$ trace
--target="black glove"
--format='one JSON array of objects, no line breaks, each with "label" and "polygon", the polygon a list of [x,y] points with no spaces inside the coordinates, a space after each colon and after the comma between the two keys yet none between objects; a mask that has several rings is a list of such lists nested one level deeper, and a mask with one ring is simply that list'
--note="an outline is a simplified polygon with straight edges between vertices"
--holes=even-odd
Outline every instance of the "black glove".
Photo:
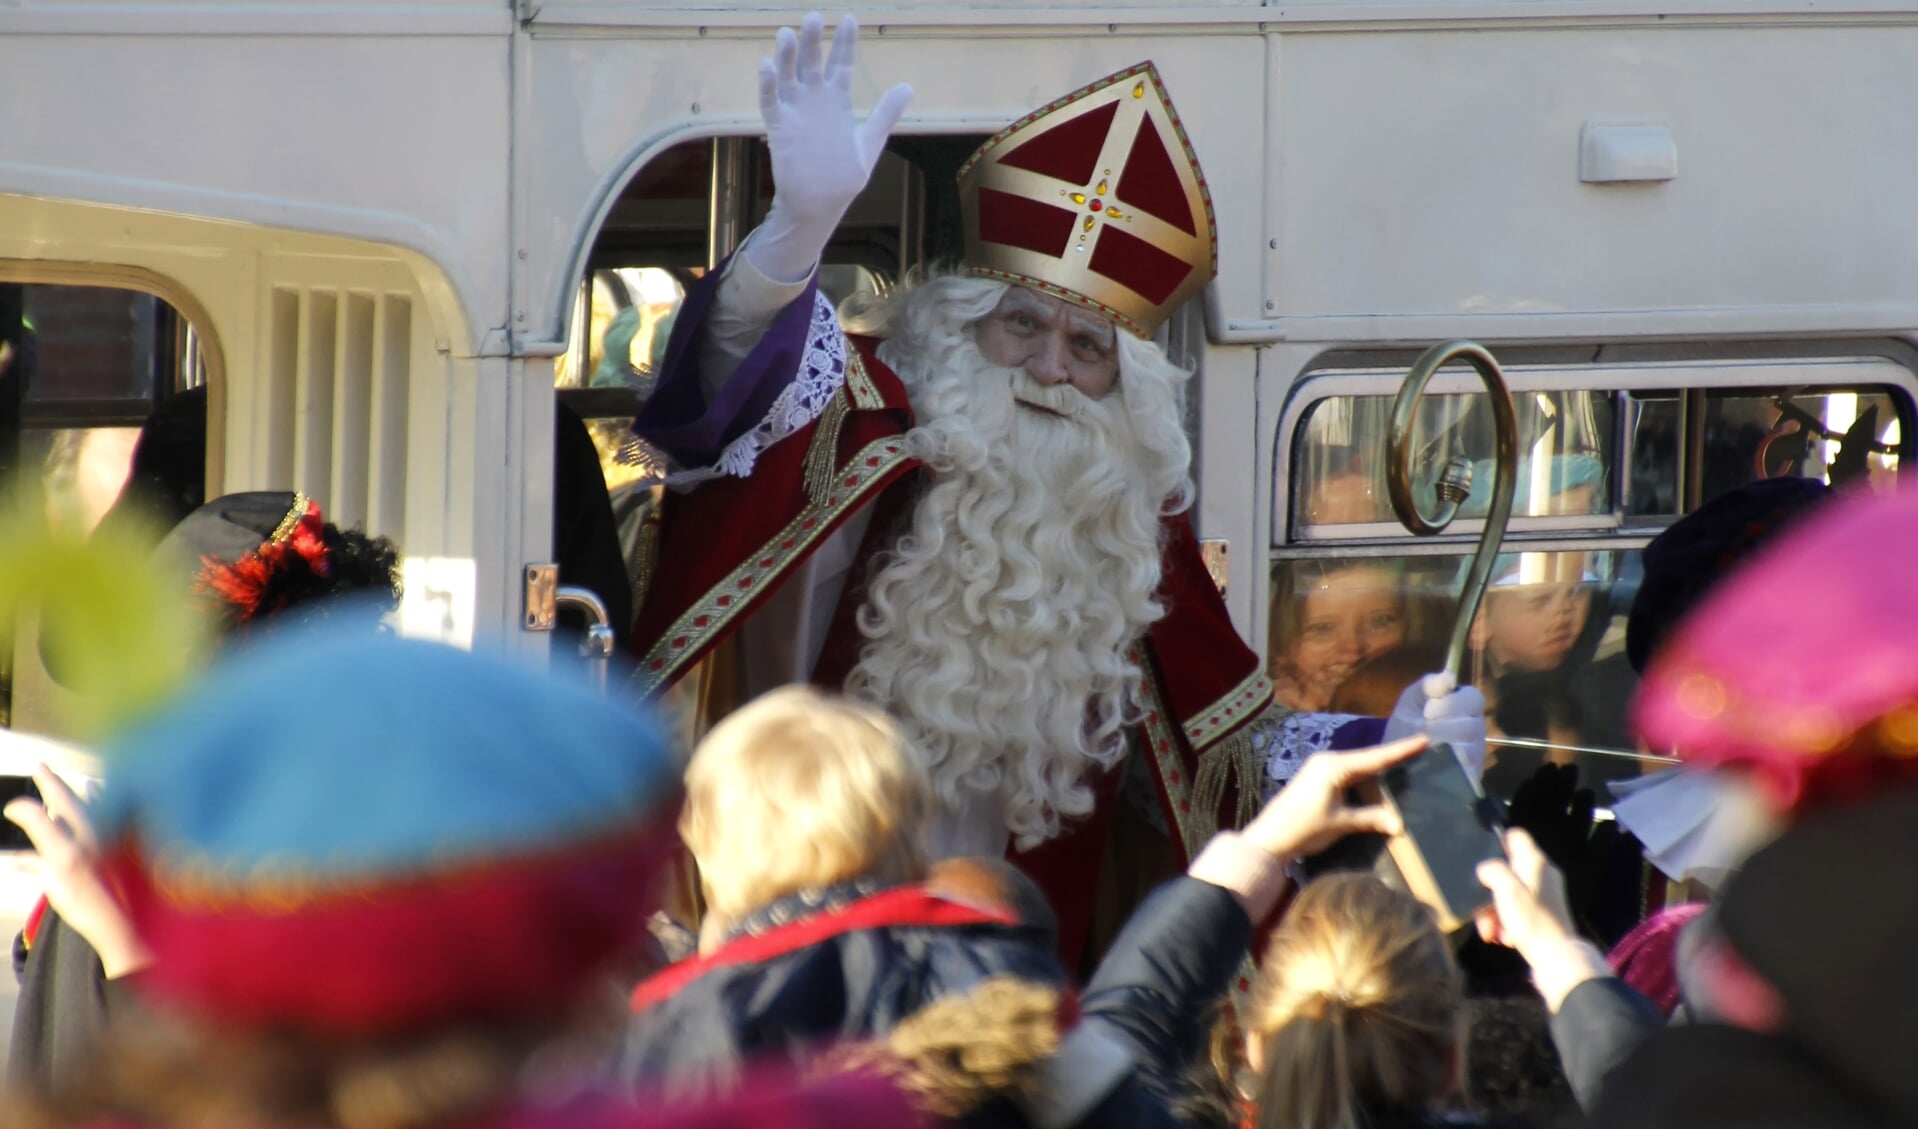
[{"label": "black glove", "polygon": [[1552,863],[1569,878],[1578,870],[1587,849],[1593,829],[1595,800],[1592,790],[1577,788],[1579,774],[1576,766],[1547,763],[1540,766],[1514,793],[1509,808],[1508,825],[1527,831]]}]

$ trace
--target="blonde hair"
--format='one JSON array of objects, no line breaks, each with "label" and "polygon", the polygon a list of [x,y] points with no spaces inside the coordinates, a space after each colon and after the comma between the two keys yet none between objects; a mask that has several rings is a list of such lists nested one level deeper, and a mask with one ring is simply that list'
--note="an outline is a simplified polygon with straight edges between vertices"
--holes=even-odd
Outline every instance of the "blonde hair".
[{"label": "blonde hair", "polygon": [[709,903],[717,913],[732,919],[787,894],[867,876],[894,881],[918,880],[927,869],[923,835],[931,814],[931,787],[924,770],[908,751],[895,725],[880,711],[796,685],[765,694],[717,725],[695,751],[686,771],[686,804],[679,826],[682,839],[699,864]]},{"label": "blonde hair", "polygon": [[941,997],[902,1021],[880,1041],[843,1047],[822,1059],[821,1073],[864,1072],[889,1077],[927,1115],[947,1119],[961,1118],[994,1098],[1029,1096],[1037,1082],[1039,1067],[1059,1050],[1061,993],[1055,988],[1005,975],[985,979],[967,994]]},{"label": "blonde hair", "polygon": [[1258,1095],[1259,1129],[1357,1129],[1383,1111],[1421,1114],[1442,1102],[1453,1091],[1462,1066],[1463,979],[1430,912],[1407,893],[1391,890],[1370,874],[1347,873],[1328,876],[1307,886],[1270,942],[1250,1011],[1249,1028],[1259,1036],[1263,1050]]}]

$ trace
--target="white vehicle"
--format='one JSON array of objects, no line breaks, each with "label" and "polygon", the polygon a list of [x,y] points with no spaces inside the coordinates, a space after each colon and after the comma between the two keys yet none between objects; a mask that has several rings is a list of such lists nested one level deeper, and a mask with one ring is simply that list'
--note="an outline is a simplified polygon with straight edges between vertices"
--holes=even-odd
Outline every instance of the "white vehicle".
[{"label": "white vehicle", "polygon": [[[880,288],[956,245],[952,171],[978,140],[1052,98],[1144,58],[1157,63],[1206,170],[1222,242],[1217,282],[1168,328],[1169,347],[1198,370],[1191,412],[1201,536],[1230,548],[1226,595],[1236,620],[1302,703],[1325,706],[1351,668],[1388,642],[1416,642],[1443,607],[1475,527],[1415,542],[1384,507],[1380,414],[1412,355],[1435,340],[1470,337],[1495,349],[1513,374],[1526,456],[1505,581],[1537,596],[1533,626],[1481,646],[1480,673],[1602,664],[1614,651],[1639,547],[1702,498],[1761,473],[1823,474],[1851,430],[1850,462],[1886,479],[1906,453],[1918,383],[1918,70],[1918,3],[1814,0],[1309,0],[1289,4],[1067,0],[998,6],[893,0],[851,6],[865,27],[856,98],[906,79],[917,89],[889,155],[829,253],[828,289]],[[338,521],[394,537],[406,552],[407,630],[538,656],[552,636],[528,629],[526,568],[553,559],[552,415],[558,398],[595,421],[614,495],[630,509],[640,471],[619,444],[685,282],[729,252],[767,202],[753,74],[775,31],[806,9],[780,0],[431,0],[357,5],[288,0],[41,2],[0,6],[0,340],[33,344],[33,373],[9,384],[22,466],[53,468],[55,492],[81,520],[118,486],[132,431],[155,404],[190,384],[208,388],[207,493],[301,488]],[[1424,432],[1427,455],[1490,454],[1469,399],[1440,395]],[[1583,698],[1525,728],[1560,744],[1619,744],[1612,718]],[[25,637],[14,665],[12,717],[25,728],[48,727],[47,691]],[[1286,598],[1306,570],[1363,596],[1335,612]],[[1474,382],[1446,374],[1433,391],[1464,394]]]}]

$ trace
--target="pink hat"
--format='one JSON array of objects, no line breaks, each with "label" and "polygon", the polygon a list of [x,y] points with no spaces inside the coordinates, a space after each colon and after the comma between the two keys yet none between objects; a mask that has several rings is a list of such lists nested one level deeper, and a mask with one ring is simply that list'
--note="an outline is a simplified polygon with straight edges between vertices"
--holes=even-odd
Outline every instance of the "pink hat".
[{"label": "pink hat", "polygon": [[1608,955],[1607,961],[1619,978],[1657,1005],[1668,1018],[1673,1013],[1681,998],[1677,956],[1680,932],[1706,909],[1705,903],[1684,903],[1666,909],[1647,919],[1625,936]]},{"label": "pink hat", "polygon": [[1634,725],[1653,749],[1675,749],[1682,760],[1700,766],[1734,765],[1754,770],[1779,806],[1796,809],[1810,793],[1849,790],[1848,785],[1893,772],[1918,779],[1918,577],[1918,488],[1903,486],[1888,494],[1851,493],[1801,521],[1724,582],[1680,626],[1649,666],[1634,705]]}]

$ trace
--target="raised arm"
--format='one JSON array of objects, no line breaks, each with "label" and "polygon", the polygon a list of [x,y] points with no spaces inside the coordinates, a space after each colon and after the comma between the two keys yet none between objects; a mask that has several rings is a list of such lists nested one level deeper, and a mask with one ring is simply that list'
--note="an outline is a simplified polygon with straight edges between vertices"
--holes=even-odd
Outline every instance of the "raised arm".
[{"label": "raised arm", "polygon": [[850,15],[839,24],[828,53],[823,53],[823,20],[816,12],[807,16],[798,32],[779,30],[774,57],[759,64],[759,91],[776,189],[769,215],[713,280],[688,297],[669,346],[662,377],[634,429],[668,451],[683,466],[701,466],[716,457],[725,444],[757,425],[804,361],[807,336],[815,331],[815,274],[824,249],[848,207],[865,186],[893,128],[912,94],[903,84],[886,92],[863,122],[854,115],[851,92],[858,28]]},{"label": "raised arm", "polygon": [[859,28],[851,15],[844,18],[835,33],[828,57],[821,66],[822,21],[816,12],[807,16],[797,37],[790,29],[781,29],[776,40],[776,60],[762,60],[759,72],[760,108],[766,128],[776,190],[768,217],[749,239],[742,258],[766,278],[782,284],[804,284],[816,269],[821,253],[848,207],[864,188],[892,130],[913,92],[903,83],[884,93],[864,123],[855,120],[850,91]]},{"label": "raised arm", "polygon": [[1493,895],[1494,905],[1479,915],[1478,926],[1482,938],[1517,950],[1531,968],[1534,984],[1552,1016],[1551,1029],[1566,1074],[1582,1107],[1592,1110],[1609,1074],[1625,1061],[1643,1039],[1663,1025],[1663,1016],[1654,1006],[1614,975],[1603,954],[1581,937],[1573,925],[1563,879],[1526,831],[1513,829],[1504,836],[1510,861],[1486,861],[1478,866],[1479,879]]},{"label": "raised arm", "polygon": [[1344,836],[1357,833],[1388,834],[1398,830],[1397,817],[1383,805],[1355,806],[1348,801],[1348,789],[1419,752],[1428,739],[1418,735],[1375,748],[1315,755],[1242,831],[1217,834],[1193,861],[1185,877],[1163,885],[1134,913],[1098,968],[1080,1001],[1085,1020],[1127,1047],[1135,1063],[1163,1093],[1174,1089],[1184,1066],[1198,1054],[1212,1018],[1248,950],[1256,925],[1273,911],[1286,885],[1284,868],[1292,859],[1320,851]]}]

